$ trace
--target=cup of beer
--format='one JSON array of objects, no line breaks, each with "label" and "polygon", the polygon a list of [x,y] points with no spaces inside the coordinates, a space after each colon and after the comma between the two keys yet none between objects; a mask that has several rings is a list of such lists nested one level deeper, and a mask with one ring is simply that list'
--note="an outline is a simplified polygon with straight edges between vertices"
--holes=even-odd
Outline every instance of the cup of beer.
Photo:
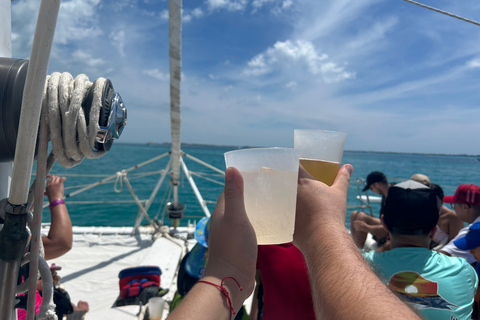
[{"label": "cup of beer", "polygon": [[322,130],[294,129],[294,148],[300,151],[300,163],[312,176],[330,186],[332,185],[339,170],[343,154],[343,151],[346,138],[346,133],[340,132]]},{"label": "cup of beer", "polygon": [[226,167],[236,167],[240,172],[244,181],[244,198],[246,213],[254,229],[258,245],[287,243],[293,241],[295,218],[299,157],[299,151],[291,148],[252,148],[232,151],[225,153]]}]

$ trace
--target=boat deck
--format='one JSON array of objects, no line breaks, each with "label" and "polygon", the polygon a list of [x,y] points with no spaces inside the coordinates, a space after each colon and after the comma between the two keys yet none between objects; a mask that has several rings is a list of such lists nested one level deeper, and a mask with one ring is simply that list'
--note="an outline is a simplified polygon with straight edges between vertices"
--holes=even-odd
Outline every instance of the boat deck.
[{"label": "boat deck", "polygon": [[[63,267],[58,273],[61,277],[60,283],[69,294],[73,303],[83,300],[89,302],[90,310],[86,315],[85,319],[106,319],[106,316],[113,316],[117,319],[141,319],[139,306],[130,306],[111,309],[119,294],[119,280],[118,275],[121,270],[126,268],[145,265],[158,265],[162,271],[161,280],[161,288],[170,288],[170,292],[164,298],[170,302],[176,290],[176,278],[177,268],[187,246],[193,246],[195,240],[186,240],[186,232],[184,232],[184,239],[179,239],[154,235],[153,229],[146,227],[137,234],[133,235],[133,228],[124,227],[120,228],[110,227],[73,227],[73,248],[64,256],[47,261]],[[165,309],[164,318],[169,313]]]}]

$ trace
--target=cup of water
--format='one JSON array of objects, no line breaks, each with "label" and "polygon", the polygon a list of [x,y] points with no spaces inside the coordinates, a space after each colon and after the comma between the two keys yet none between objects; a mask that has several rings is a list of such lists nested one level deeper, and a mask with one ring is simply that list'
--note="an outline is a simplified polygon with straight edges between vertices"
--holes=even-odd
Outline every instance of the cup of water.
[{"label": "cup of water", "polygon": [[163,315],[163,313],[165,306],[165,300],[161,297],[153,297],[149,299],[148,303],[149,319],[152,320],[161,320]]},{"label": "cup of water", "polygon": [[330,186],[332,185],[339,170],[343,154],[344,146],[346,138],[346,133],[340,132],[322,130],[294,129],[294,148],[300,150],[300,163],[312,176]]},{"label": "cup of water", "polygon": [[292,241],[294,230],[299,160],[299,151],[291,148],[252,148],[232,151],[225,153],[226,167],[236,167],[240,172],[244,181],[244,197],[246,213],[255,231],[258,245],[287,243]]}]

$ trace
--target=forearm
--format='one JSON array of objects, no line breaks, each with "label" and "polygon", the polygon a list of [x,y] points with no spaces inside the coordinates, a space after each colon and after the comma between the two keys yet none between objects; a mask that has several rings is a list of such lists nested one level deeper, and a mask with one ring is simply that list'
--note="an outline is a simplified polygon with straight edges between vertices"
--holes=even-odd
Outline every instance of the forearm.
[{"label": "forearm", "polygon": [[[321,228],[312,239],[311,245],[304,248],[303,253],[306,260],[310,275],[312,291],[317,318],[322,319],[421,319],[408,307],[397,298],[375,275],[365,261],[343,226],[330,224],[329,228]],[[374,297],[367,293],[375,293]]]},{"label": "forearm", "polygon": [[[198,282],[189,292],[180,304],[168,317],[169,320],[178,320],[182,319],[189,320],[202,320],[207,319],[230,320],[231,311],[229,301],[226,296],[222,293],[220,289],[210,284],[202,282]],[[233,308],[234,308],[237,313],[243,303],[244,302],[238,299],[239,293],[239,288],[231,279],[225,281],[223,286],[227,291]],[[214,283],[220,285],[222,279],[218,279],[210,277],[206,277],[201,279],[202,280]]]},{"label": "forearm", "polygon": [[45,259],[48,260],[61,256],[71,249],[73,240],[72,237],[72,225],[66,205],[60,204],[50,208],[51,216],[51,224],[48,236],[42,238],[45,250]]}]

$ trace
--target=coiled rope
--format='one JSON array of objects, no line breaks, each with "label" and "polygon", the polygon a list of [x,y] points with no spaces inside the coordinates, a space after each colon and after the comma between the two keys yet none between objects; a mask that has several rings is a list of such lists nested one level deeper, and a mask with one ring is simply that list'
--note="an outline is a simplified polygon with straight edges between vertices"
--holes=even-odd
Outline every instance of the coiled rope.
[{"label": "coiled rope", "polygon": [[[92,84],[86,75],[78,75],[75,79],[68,73],[54,73],[47,77],[45,88],[39,127],[39,133],[36,177],[30,189],[28,199],[28,207],[34,206],[33,218],[29,226],[32,233],[30,259],[30,271],[29,276],[27,310],[35,310],[35,296],[36,284],[38,276],[39,262],[44,260],[38,253],[43,246],[40,235],[43,205],[43,195],[46,177],[56,160],[64,167],[69,168],[77,165],[85,158],[99,158],[107,152],[95,150],[95,140],[99,127],[98,123],[102,104],[103,89],[106,79],[100,78]],[[56,315],[51,313],[53,303],[52,299],[43,299],[38,319],[56,320]],[[90,108],[88,128],[85,113],[82,106],[92,85],[94,84],[92,104]],[[47,158],[49,139],[52,144],[52,151]],[[49,272],[46,276],[50,282],[51,276]],[[30,311],[27,317],[33,316]],[[54,289],[46,287],[49,291]]]},{"label": "coiled rope", "polygon": [[50,133],[50,140],[52,144],[52,151],[56,160],[64,167],[69,168],[78,165],[85,158],[98,158],[106,154],[105,150],[99,151],[95,150],[95,141],[96,135],[99,129],[98,121],[102,104],[102,92],[106,79],[100,78],[95,82],[95,86],[93,90],[94,96],[91,107],[88,127],[82,104],[93,83],[89,81],[88,77],[82,74],[73,79],[72,75],[68,73],[59,73],[57,72],[47,77],[47,83],[45,89],[40,126],[47,125]]}]

